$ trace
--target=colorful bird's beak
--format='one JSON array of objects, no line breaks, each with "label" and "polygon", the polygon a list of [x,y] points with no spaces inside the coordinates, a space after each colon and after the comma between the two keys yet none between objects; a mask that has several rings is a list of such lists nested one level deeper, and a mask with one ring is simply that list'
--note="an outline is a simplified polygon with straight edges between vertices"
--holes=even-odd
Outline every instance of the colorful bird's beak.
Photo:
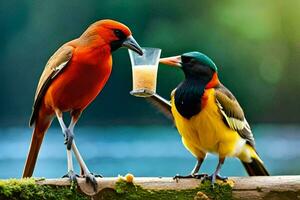
[{"label": "colorful bird's beak", "polygon": [[132,50],[139,54],[139,55],[143,55],[143,53],[142,49],[133,37],[134,36],[128,36],[124,42],[123,41],[122,46]]},{"label": "colorful bird's beak", "polygon": [[161,58],[159,61],[160,63],[165,64],[170,66],[181,67],[182,67],[182,65],[181,56],[172,56],[174,57]]}]

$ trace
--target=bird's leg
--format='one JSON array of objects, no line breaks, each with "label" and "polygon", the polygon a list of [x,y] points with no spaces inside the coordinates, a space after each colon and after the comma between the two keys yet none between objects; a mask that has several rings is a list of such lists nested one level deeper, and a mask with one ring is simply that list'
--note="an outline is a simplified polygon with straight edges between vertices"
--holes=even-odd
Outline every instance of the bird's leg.
[{"label": "bird's leg", "polygon": [[[71,149],[68,149],[67,147],[67,158],[68,170],[67,174],[62,177],[68,177],[72,182],[74,182],[72,181],[77,182],[76,177],[79,176],[75,174],[73,166],[72,156]],[[64,122],[62,117],[62,113],[60,112],[56,112],[56,115],[60,125],[62,129],[62,131],[65,135],[65,133],[69,131],[68,130]]]},{"label": "bird's leg", "polygon": [[74,138],[73,131],[70,130],[70,128],[74,129],[73,128],[75,127],[70,127],[69,125],[69,128],[67,128],[64,122],[62,117],[62,113],[58,111],[56,111],[56,115],[57,117],[63,132],[65,139],[64,145],[65,144],[67,145],[67,149],[70,150],[71,150],[71,147],[73,139]]},{"label": "bird's leg", "polygon": [[208,175],[204,173],[200,174],[198,174],[199,171],[204,159],[198,159],[197,163],[196,164],[191,173],[192,177],[198,179],[200,179]]},{"label": "bird's leg", "polygon": [[76,182],[77,182],[77,179],[75,178],[80,177],[76,174],[75,173],[73,168],[72,155],[71,150],[67,150],[67,156],[68,160],[67,158],[68,166],[68,172],[67,174],[63,176],[64,177],[62,178],[67,177],[73,182],[73,181]]},{"label": "bird's leg", "polygon": [[97,191],[97,187],[98,185],[96,179],[96,177],[103,177],[100,175],[94,175],[90,172],[81,156],[74,140],[72,144],[72,149],[78,162],[80,166],[82,171],[83,171],[83,175],[86,179],[87,184],[88,183],[91,183],[93,187],[95,192]]},{"label": "bird's leg", "polygon": [[[96,177],[103,177],[100,175],[94,175],[90,172],[81,155],[77,147],[74,139],[71,145],[72,149],[79,164],[81,169],[81,175],[82,175],[86,178],[86,182],[91,183],[95,191],[97,190],[97,184]],[[73,136],[74,134],[74,128],[78,119],[80,115],[80,112],[73,112],[75,111],[71,112],[72,118],[69,127],[70,133],[71,131]]]},{"label": "bird's leg", "polygon": [[212,175],[205,177],[204,181],[205,180],[210,180],[212,185],[213,186],[216,181],[216,179],[223,180],[221,181],[225,181],[229,178],[226,177],[222,177],[219,173],[223,164],[224,164],[225,158],[219,158],[219,161],[217,167],[215,171]]},{"label": "bird's leg", "polygon": [[208,175],[206,174],[198,174],[199,171],[204,159],[200,158],[201,159],[198,159],[196,163],[194,168],[193,169],[190,174],[185,176],[179,175],[178,174],[174,177],[172,178],[176,180],[184,178],[193,178],[200,179]]}]

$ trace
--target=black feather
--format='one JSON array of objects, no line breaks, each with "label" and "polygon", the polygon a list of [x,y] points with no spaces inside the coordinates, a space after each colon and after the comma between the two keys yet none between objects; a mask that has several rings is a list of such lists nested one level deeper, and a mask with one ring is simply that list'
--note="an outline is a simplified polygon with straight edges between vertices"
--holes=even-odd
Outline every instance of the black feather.
[{"label": "black feather", "polygon": [[197,114],[201,111],[201,99],[204,92],[205,86],[206,84],[200,80],[192,79],[187,79],[181,83],[178,87],[175,92],[175,105],[179,113],[184,117],[188,119]]},{"label": "black feather", "polygon": [[270,176],[269,172],[267,170],[263,164],[264,163],[262,163],[258,160],[254,158],[251,159],[253,160],[249,163],[241,161],[247,172],[249,176]]}]

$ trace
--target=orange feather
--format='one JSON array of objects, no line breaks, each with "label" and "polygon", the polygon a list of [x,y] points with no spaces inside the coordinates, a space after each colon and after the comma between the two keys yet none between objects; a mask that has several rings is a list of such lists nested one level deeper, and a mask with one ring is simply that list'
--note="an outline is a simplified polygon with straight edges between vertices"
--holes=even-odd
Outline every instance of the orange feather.
[{"label": "orange feather", "polygon": [[[130,48],[141,54],[142,50],[132,37],[129,28],[123,24],[112,20],[101,20],[91,25],[80,37],[65,44],[60,48],[57,51],[49,60],[40,79],[37,89],[30,124],[34,124],[34,130],[32,136],[31,144],[23,173],[23,177],[30,177],[32,175],[38,154],[44,135],[51,124],[53,117],[55,113],[70,112],[74,120],[77,121],[82,111],[93,101],[103,88],[110,76],[112,68],[112,57],[111,52],[122,46],[126,43],[126,47]],[[114,49],[111,48],[113,43]]]}]

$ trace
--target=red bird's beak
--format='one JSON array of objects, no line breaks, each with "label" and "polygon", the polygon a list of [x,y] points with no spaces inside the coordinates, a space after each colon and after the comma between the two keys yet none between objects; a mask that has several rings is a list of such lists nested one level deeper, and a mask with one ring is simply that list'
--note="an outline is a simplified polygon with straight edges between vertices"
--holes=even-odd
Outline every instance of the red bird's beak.
[{"label": "red bird's beak", "polygon": [[182,67],[182,65],[181,56],[172,56],[174,57],[161,58],[159,61],[160,63],[165,64],[170,66],[181,67]]},{"label": "red bird's beak", "polygon": [[143,53],[142,49],[133,37],[134,36],[129,35],[131,36],[128,36],[124,42],[123,41],[122,46],[132,50],[139,54],[139,55],[143,55]]}]

